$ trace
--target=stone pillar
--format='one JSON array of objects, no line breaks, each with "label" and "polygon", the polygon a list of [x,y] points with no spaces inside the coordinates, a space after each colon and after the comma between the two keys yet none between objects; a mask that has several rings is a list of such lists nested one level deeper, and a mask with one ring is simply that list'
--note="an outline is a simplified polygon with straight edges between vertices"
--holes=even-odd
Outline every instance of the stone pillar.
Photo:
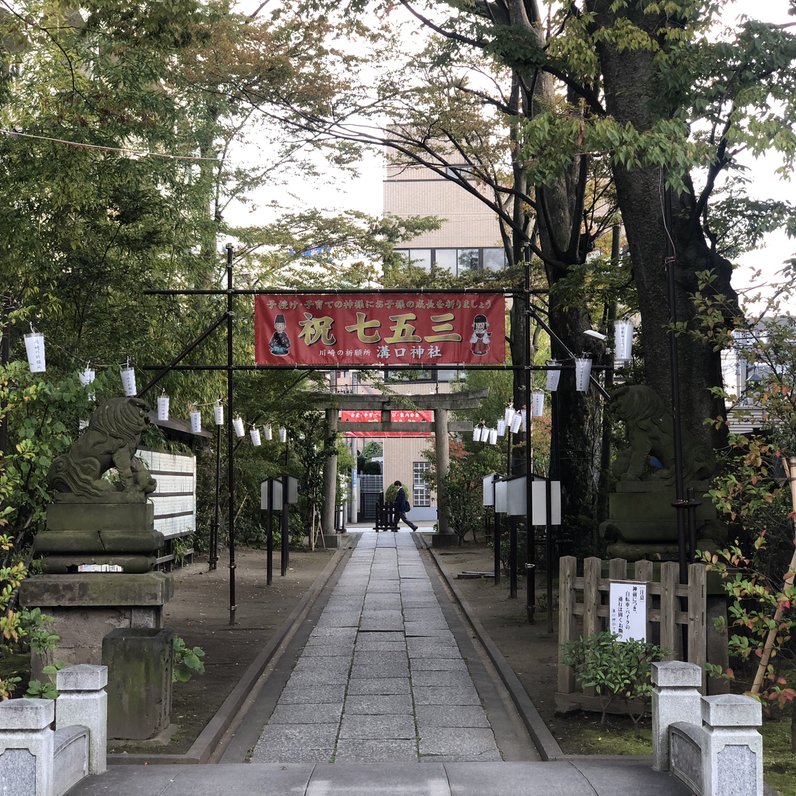
[{"label": "stone pillar", "polygon": [[169,726],[172,693],[173,645],[174,633],[168,629],[154,630],[133,628],[113,630],[102,641],[102,660],[111,672],[108,688],[108,734],[111,738],[143,740],[153,737]]},{"label": "stone pillar", "polygon": [[670,761],[669,734],[669,725],[678,722],[684,722],[701,727],[702,718],[699,688],[702,682],[702,671],[698,665],[679,661],[652,662],[651,678],[653,686],[651,711],[652,723],[653,769],[660,772],[668,770]]},{"label": "stone pillar", "polygon": [[92,775],[99,774],[107,769],[107,696],[105,688],[108,682],[108,667],[86,664],[63,668],[56,674],[56,686],[59,693],[56,705],[56,729],[61,729],[70,725],[81,725],[89,729],[89,750],[88,773]]},{"label": "stone pillar", "polygon": [[449,524],[449,504],[447,490],[447,479],[450,463],[448,424],[449,411],[445,408],[434,408],[435,442],[437,465],[437,480],[436,489],[437,493],[438,531],[432,539],[433,546],[450,546],[455,538]]},{"label": "stone pillar", "polygon": [[[323,470],[324,488],[324,499],[321,516],[322,533],[326,536],[335,537],[335,518],[337,475],[337,455],[335,454],[326,457]],[[338,424],[338,409],[328,407],[325,411],[326,427],[326,437],[329,444],[334,445],[336,441]]]},{"label": "stone pillar", "polygon": [[751,697],[733,694],[702,697],[701,704],[701,714],[704,736],[702,760],[702,772],[703,792],[710,794],[742,794],[750,796],[763,796],[763,759],[762,736],[755,728],[762,724],[762,704]]},{"label": "stone pillar", "polygon": [[50,726],[54,718],[55,701],[22,698],[0,702],[0,786],[4,793],[31,796],[52,796],[54,785],[54,733]]}]

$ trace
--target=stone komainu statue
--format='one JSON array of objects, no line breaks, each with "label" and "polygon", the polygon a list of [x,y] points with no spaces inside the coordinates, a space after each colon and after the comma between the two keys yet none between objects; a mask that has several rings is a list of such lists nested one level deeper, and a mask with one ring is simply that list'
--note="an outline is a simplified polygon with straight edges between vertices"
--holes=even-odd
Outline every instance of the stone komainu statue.
[{"label": "stone komainu statue", "polygon": [[[652,473],[652,478],[673,482],[675,462],[671,414],[661,398],[653,389],[645,385],[629,385],[618,388],[612,395],[609,406],[613,414],[624,422],[630,449],[619,455],[614,467],[614,472],[620,480],[641,480],[649,470],[650,457],[656,457],[663,466]],[[683,468],[686,481],[701,480],[710,477],[714,470],[714,460],[712,450],[683,435]]]},{"label": "stone komainu statue", "polygon": [[[148,407],[142,400],[127,397],[110,399],[100,404],[93,413],[88,426],[68,452],[57,457],[51,465],[47,479],[56,500],[67,495],[73,495],[91,502],[102,502],[107,500],[136,502],[145,501],[148,494],[154,491],[156,483],[143,463],[134,457],[142,434],[148,422]],[[119,474],[119,481],[115,483],[101,476],[114,466]]]}]

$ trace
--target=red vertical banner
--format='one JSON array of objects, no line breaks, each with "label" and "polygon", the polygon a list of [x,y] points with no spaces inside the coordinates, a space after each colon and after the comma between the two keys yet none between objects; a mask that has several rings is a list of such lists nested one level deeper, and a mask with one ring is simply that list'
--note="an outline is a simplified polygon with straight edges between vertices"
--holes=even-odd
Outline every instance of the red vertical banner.
[{"label": "red vertical banner", "polygon": [[257,364],[272,365],[348,366],[367,365],[387,368],[397,365],[421,367],[431,365],[504,364],[505,359],[505,301],[502,293],[411,293],[401,294],[375,293],[295,294],[258,294],[255,298],[255,355]]}]

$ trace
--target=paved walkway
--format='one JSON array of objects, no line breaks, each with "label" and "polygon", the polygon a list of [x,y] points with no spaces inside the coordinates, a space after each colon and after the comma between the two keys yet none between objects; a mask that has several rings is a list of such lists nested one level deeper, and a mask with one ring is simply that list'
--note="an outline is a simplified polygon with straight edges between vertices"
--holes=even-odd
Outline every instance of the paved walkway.
[{"label": "paved walkway", "polygon": [[[331,595],[250,758],[252,762],[496,761],[502,760],[493,731],[460,650],[440,606],[414,540],[410,533],[367,533],[362,536]],[[528,759],[540,759],[528,743]]]},{"label": "paved walkway", "polygon": [[[299,652],[275,668],[218,765],[115,766],[101,776],[89,778],[70,792],[71,796],[273,796],[296,793],[305,796],[418,796],[588,796],[654,792],[659,796],[682,796],[687,792],[665,775],[652,773],[648,760],[587,758],[541,762],[521,722],[448,601],[439,599],[411,533],[363,533],[324,605],[311,619]],[[246,756],[249,764],[229,764]]]}]

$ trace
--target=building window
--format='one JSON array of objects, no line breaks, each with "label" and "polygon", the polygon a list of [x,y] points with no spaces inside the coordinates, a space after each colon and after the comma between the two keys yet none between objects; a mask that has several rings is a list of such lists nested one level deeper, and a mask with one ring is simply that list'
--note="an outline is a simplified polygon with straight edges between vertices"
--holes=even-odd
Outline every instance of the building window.
[{"label": "building window", "polygon": [[427,272],[431,270],[431,249],[410,249],[400,251],[398,252],[415,267],[421,268]]},{"label": "building window", "polygon": [[482,250],[483,254],[483,265],[486,270],[496,271],[505,268],[507,264],[504,250],[501,248],[486,248]]},{"label": "building window", "polygon": [[412,503],[414,507],[428,507],[431,505],[430,496],[430,489],[427,476],[430,472],[430,463],[427,461],[413,462],[413,499]]},{"label": "building window", "polygon": [[457,249],[458,270],[459,276],[469,271],[478,270],[480,266],[479,249]]},{"label": "building window", "polygon": [[435,249],[434,254],[434,267],[438,270],[444,270],[453,274],[456,273],[456,249]]},{"label": "building window", "polygon": [[458,276],[483,269],[494,271],[501,270],[507,266],[507,260],[503,249],[495,246],[490,248],[466,248],[406,249],[397,251],[407,262],[426,271],[443,271]]}]

